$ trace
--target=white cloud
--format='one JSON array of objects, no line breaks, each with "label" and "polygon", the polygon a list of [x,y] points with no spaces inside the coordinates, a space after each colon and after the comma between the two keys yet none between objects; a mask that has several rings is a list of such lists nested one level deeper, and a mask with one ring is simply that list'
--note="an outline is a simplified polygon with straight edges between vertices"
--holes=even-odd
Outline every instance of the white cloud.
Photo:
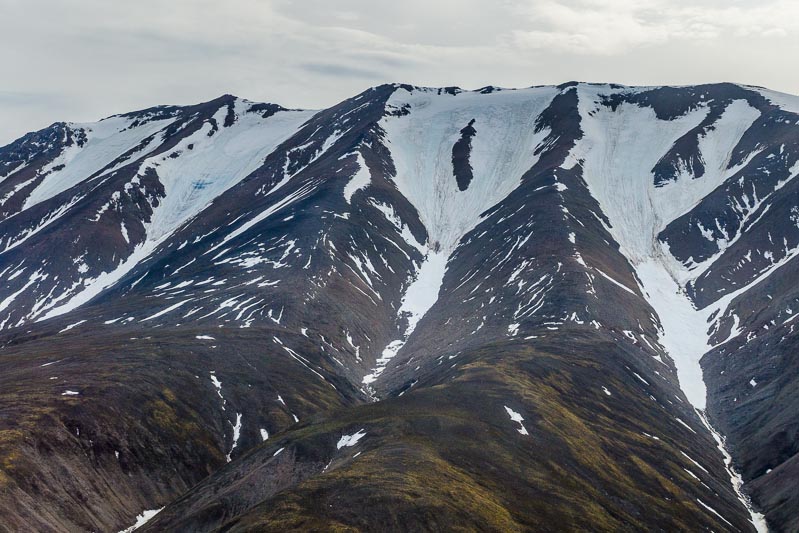
[{"label": "white cloud", "polygon": [[533,29],[521,29],[512,31],[512,43],[518,46],[580,54],[615,54],[624,52],[628,47],[665,42],[669,36],[669,29],[662,24],[649,20],[646,16],[653,8],[651,1],[637,2],[603,0],[580,0],[574,1],[542,0],[519,7],[521,13],[526,16]]},{"label": "white cloud", "polygon": [[576,79],[647,84],[679,84],[729,80],[763,85],[790,92],[799,92],[799,71],[786,59],[799,54],[799,2],[786,0],[417,0],[394,2],[374,0],[226,0],[191,0],[115,2],[104,0],[0,0],[0,65],[3,70],[0,104],[0,144],[57,120],[94,120],[101,116],[162,103],[193,103],[229,92],[256,100],[274,101],[292,107],[327,107],[372,85],[390,81],[470,87],[488,85],[523,86]]},{"label": "white cloud", "polygon": [[517,9],[526,19],[531,28],[512,30],[511,41],[515,46],[586,55],[605,55],[622,54],[631,47],[664,45],[676,41],[700,42],[753,36],[766,37],[799,37],[799,3],[785,1],[741,2],[737,5],[713,5],[708,2],[685,2],[678,0],[538,0],[518,4]]}]

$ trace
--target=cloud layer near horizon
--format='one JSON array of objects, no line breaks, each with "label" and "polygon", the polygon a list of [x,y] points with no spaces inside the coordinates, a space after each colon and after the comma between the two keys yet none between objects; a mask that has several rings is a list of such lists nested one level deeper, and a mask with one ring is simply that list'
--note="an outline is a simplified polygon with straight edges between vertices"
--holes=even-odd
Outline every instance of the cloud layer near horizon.
[{"label": "cloud layer near horizon", "polygon": [[799,47],[799,1],[782,0],[417,0],[394,2],[355,0],[225,0],[191,0],[116,2],[105,0],[0,0],[0,64],[3,70],[0,100],[0,145],[57,120],[95,120],[106,115],[163,103],[194,103],[227,93],[293,107],[327,107],[372,85],[393,81],[435,86],[456,85],[469,89],[487,85],[522,86],[578,80],[642,84],[687,84],[730,80],[799,94],[799,71],[794,66]]}]

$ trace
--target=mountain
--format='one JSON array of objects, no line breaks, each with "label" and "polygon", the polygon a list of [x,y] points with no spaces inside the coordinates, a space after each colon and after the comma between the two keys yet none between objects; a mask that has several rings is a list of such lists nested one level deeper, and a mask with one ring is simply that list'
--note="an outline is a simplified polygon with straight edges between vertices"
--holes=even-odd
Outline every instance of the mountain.
[{"label": "mountain", "polygon": [[0,149],[0,523],[6,530],[119,531],[139,522],[141,531],[432,530],[753,531],[798,529],[799,375],[794,328],[799,299],[799,97],[729,83],[675,88],[573,83],[514,90],[378,86],[322,111],[292,110],[226,95],[196,106],[151,108],[87,124],[57,123]]}]

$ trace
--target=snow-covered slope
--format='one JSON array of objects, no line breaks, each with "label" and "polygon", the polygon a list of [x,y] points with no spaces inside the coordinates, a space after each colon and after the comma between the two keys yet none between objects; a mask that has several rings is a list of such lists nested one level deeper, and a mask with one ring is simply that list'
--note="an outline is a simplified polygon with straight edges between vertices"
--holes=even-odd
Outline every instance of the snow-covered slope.
[{"label": "snow-covered slope", "polygon": [[[404,110],[406,114],[385,117],[380,123],[395,170],[392,181],[402,195],[413,205],[427,234],[425,257],[404,292],[398,315],[407,317],[407,325],[400,339],[392,340],[383,351],[374,371],[363,378],[368,385],[376,378],[404,344],[418,322],[436,302],[450,255],[463,237],[482,220],[482,215],[512,193],[521,183],[522,175],[535,165],[544,139],[551,133],[548,129],[536,127],[536,121],[558,92],[553,86],[515,91],[501,91],[490,94],[471,92],[442,93],[435,89],[399,89],[387,101],[387,108]],[[474,179],[463,191],[454,178],[453,147],[460,137],[460,130],[468,124],[476,128],[466,156]]]},{"label": "snow-covered slope", "polygon": [[[220,195],[264,164],[266,158],[279,145],[299,130],[300,126],[314,115],[316,111],[285,111],[263,118],[259,113],[247,111],[254,104],[237,98],[232,107],[221,107],[210,121],[190,135],[185,137],[168,152],[144,160],[139,168],[137,176],[142,177],[150,170],[155,171],[164,187],[164,197],[153,213],[147,233],[149,240],[156,241],[171,233],[179,226],[194,217]],[[232,112],[235,116],[235,122],[213,134],[213,123],[223,124],[226,116]]]},{"label": "snow-covered slope", "polygon": [[[27,311],[18,302],[17,313],[7,315],[1,322],[7,326],[20,325],[30,320],[43,320],[66,313],[87,302],[115,283],[134,268],[180,227],[192,219],[220,195],[260,167],[277,146],[293,135],[316,112],[310,111],[292,111],[231,97],[193,108],[167,108],[111,117],[95,124],[67,124],[67,130],[79,133],[80,141],[65,146],[59,155],[35,173],[33,189],[16,187],[16,194],[28,193],[15,220],[7,222],[6,259],[11,276],[23,270],[40,272],[14,294],[14,300],[25,299],[30,307]],[[92,225],[106,236],[118,235],[113,243],[86,242],[55,251],[49,249],[41,260],[44,270],[34,267],[38,258],[20,255],[19,262],[8,252],[27,242],[35,248],[37,239],[59,224],[60,219],[69,224]],[[93,262],[98,244],[105,249],[100,253],[113,256],[106,261]],[[62,263],[68,271],[43,273],[54,263]],[[129,216],[139,209],[144,209],[142,216]],[[25,227],[24,218],[30,218],[32,226]],[[47,210],[47,214],[38,220],[41,210]]]},{"label": "snow-covered slope", "polygon": [[[386,105],[409,111],[407,115],[385,117],[379,125],[386,131],[386,142],[396,169],[393,181],[400,192],[416,209],[427,231],[431,247],[450,253],[463,236],[480,222],[481,215],[513,192],[521,183],[522,175],[535,165],[540,151],[540,144],[549,134],[549,130],[536,128],[536,121],[558,92],[553,86],[513,91],[500,91],[489,94],[466,92],[442,95],[435,89],[421,89],[410,92],[401,88],[392,95]],[[460,136],[460,130],[471,122],[475,130],[468,159],[474,178],[466,190],[460,190],[454,176],[452,150]]]},{"label": "snow-covered slope", "polygon": [[[151,142],[140,152],[145,155],[158,146],[163,139],[158,134],[177,117],[151,121],[141,126],[132,126],[136,119],[132,117],[114,116],[98,122],[85,124],[73,123],[66,124],[69,129],[82,133],[85,137],[81,145],[76,144],[66,147],[60,155],[42,169],[43,179],[28,195],[22,208],[24,210],[64,192],[90,177],[111,173],[129,160],[123,157],[132,148],[153,137]],[[112,164],[122,158],[117,165]]]},{"label": "snow-covered slope", "polygon": [[[258,113],[247,112],[253,103],[236,99],[232,111],[238,120],[214,133],[230,111],[228,106],[221,107],[212,118],[192,134],[184,137],[168,151],[142,160],[136,174],[123,186],[125,190],[136,187],[149,172],[154,172],[163,187],[163,197],[154,203],[150,219],[142,226],[147,237],[136,245],[132,253],[112,271],[101,273],[97,278],[81,280],[84,288],[68,301],[51,309],[38,320],[43,320],[66,313],[88,301],[120,279],[147,257],[179,227],[192,219],[221,194],[261,166],[268,155],[282,142],[289,138],[315,112],[299,111],[278,113],[264,120]],[[94,215],[99,218],[106,209],[115,207],[118,196],[113,198]],[[122,221],[121,232],[126,232]]]},{"label": "snow-covered slope", "polygon": [[684,291],[685,284],[705,270],[699,265],[689,269],[670,256],[667,243],[660,242],[658,236],[670,223],[696,206],[698,202],[736,173],[746,163],[733,167],[729,164],[732,154],[744,133],[761,114],[742,99],[732,101],[698,142],[699,155],[705,166],[704,175],[696,176],[684,165],[676,180],[657,187],[652,170],[676,143],[702,123],[710,112],[710,108],[702,103],[681,116],[669,119],[659,119],[653,108],[625,102],[613,109],[602,104],[602,95],[607,93],[610,87],[582,86],[577,89],[583,135],[565,163],[566,169],[580,164],[585,181],[610,222],[609,230],[637,272],[644,292],[660,318],[663,329],[661,341],[675,360],[683,389],[691,402],[702,410],[705,406],[705,391],[699,360],[710,348],[707,331],[695,324],[706,324],[710,315],[718,311],[718,307],[697,311]]}]

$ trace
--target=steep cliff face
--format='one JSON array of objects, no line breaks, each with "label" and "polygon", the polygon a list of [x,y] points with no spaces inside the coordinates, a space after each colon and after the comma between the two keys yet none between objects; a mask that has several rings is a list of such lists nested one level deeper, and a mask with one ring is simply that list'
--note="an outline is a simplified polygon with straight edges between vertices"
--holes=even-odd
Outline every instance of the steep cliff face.
[{"label": "steep cliff face", "polygon": [[145,525],[152,530],[235,530],[345,527],[389,530],[463,528],[558,530],[752,530],[764,520],[748,508],[750,496],[775,531],[799,526],[790,480],[797,474],[797,370],[792,355],[799,220],[795,178],[799,173],[799,98],[732,84],[685,87],[632,87],[570,83],[555,87],[469,91],[390,85],[376,87],[324,111],[296,111],[226,96],[198,106],[154,108],[89,124],[57,124],[0,149],[0,396],[7,407],[0,421],[1,521],[8,527],[120,530],[144,510],[166,507]]}]

